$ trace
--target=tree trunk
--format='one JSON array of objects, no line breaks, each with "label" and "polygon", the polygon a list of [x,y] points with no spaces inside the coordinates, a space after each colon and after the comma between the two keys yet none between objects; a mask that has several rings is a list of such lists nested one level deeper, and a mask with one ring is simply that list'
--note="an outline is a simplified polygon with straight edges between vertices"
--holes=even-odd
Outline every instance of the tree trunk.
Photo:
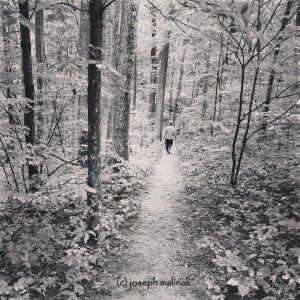
[{"label": "tree trunk", "polygon": [[[89,14],[87,11],[80,11],[80,15],[79,38],[79,54],[82,58],[87,59],[89,58],[90,28]],[[78,96],[73,96],[77,98],[77,105],[74,105],[74,119],[78,121],[82,120],[86,120],[87,116],[87,102],[88,102],[86,93],[78,93]],[[76,152],[78,151],[78,156],[84,156],[86,153],[86,145],[84,145],[84,141],[86,140],[86,136],[87,128],[83,128],[80,126],[76,126],[75,131],[75,143],[74,147]],[[81,0],[81,10],[89,10],[89,5],[87,1]]]},{"label": "tree trunk", "polygon": [[171,121],[172,109],[173,93],[174,77],[174,68],[172,68],[171,79],[170,95],[169,104],[169,116],[170,114],[169,118]]},{"label": "tree trunk", "polygon": [[[211,130],[211,136],[213,136],[214,130],[214,125],[216,117],[217,108],[218,98],[218,92],[220,88],[220,80],[221,82],[220,74],[221,60],[222,56],[223,48],[222,44],[221,44],[219,56],[218,63],[217,76],[216,78],[215,93],[214,105],[213,116]],[[223,40],[223,35],[222,37],[222,42]]]},{"label": "tree trunk", "polygon": [[133,86],[132,103],[132,107],[133,111],[136,110],[137,91],[137,53],[134,54],[133,72]]},{"label": "tree trunk", "polygon": [[[274,81],[275,80],[276,72],[272,67],[269,76],[267,89],[265,102],[263,110],[264,113],[263,118],[262,125],[262,129],[266,130],[268,121],[268,114],[270,106],[271,99]],[[290,14],[294,3],[294,1],[288,1],[285,11],[284,16],[281,22],[280,32],[284,31],[288,23]],[[278,45],[277,43],[274,53],[273,58],[273,64],[277,63],[279,54],[280,52],[280,43],[283,37],[279,37],[277,40]]]},{"label": "tree trunk", "polygon": [[297,8],[296,21],[296,26],[300,26],[300,3],[299,3]]},{"label": "tree trunk", "polygon": [[182,81],[184,72],[184,68],[185,54],[185,50],[182,56],[180,68],[179,75],[179,79],[177,89],[177,94],[175,100],[173,116],[173,124],[175,127],[176,123],[177,115],[178,111],[178,107],[181,100],[181,99]]},{"label": "tree trunk", "polygon": [[137,35],[138,15],[138,4],[136,3],[132,3],[132,20],[133,24],[132,25],[134,28],[134,48],[133,67],[133,75],[132,73],[133,78],[133,82],[132,89],[133,87],[132,100],[132,109],[134,110],[136,109],[137,91],[137,65],[138,61],[137,54]]},{"label": "tree trunk", "polygon": [[[120,2],[118,1],[114,3],[114,15],[113,28],[112,47],[111,66],[116,70],[118,70],[118,60],[119,44],[120,10]],[[114,98],[111,100],[108,119],[107,132],[107,140],[112,139],[113,137],[113,132],[114,112],[114,107],[116,99],[118,95],[118,91],[117,89],[118,83],[118,79],[117,75],[112,72],[111,73],[112,90],[114,94]]]},{"label": "tree trunk", "polygon": [[118,58],[118,66],[120,66],[120,73],[126,78],[124,79],[119,78],[119,94],[115,102],[114,109],[113,139],[113,145],[114,149],[118,155],[126,160],[129,160],[129,125],[130,103],[131,98],[130,95],[133,65],[134,47],[134,30],[132,9],[133,9],[132,2],[127,0],[122,0],[121,26],[120,39],[120,44]]},{"label": "tree trunk", "polygon": [[87,10],[89,9],[89,5],[87,1],[83,0],[81,0],[80,22],[79,35],[79,55],[83,57],[84,58],[89,58],[89,54],[90,32],[90,28],[89,26],[90,22],[89,18],[89,14],[87,11],[83,11],[83,10]]},{"label": "tree trunk", "polygon": [[[38,73],[42,73],[44,71],[45,57],[45,52],[44,29],[44,11],[45,10],[41,9],[35,12],[35,33],[36,53],[36,57],[37,69]],[[37,142],[40,143],[42,139],[43,135],[43,79],[39,76],[37,79],[37,104],[38,108],[37,113]],[[35,0],[36,6],[39,1]]]},{"label": "tree trunk", "polygon": [[192,88],[192,98],[191,102],[194,103],[196,95],[197,78],[197,63],[194,64],[193,74],[194,76]]},{"label": "tree trunk", "polygon": [[[26,144],[35,145],[35,133],[34,110],[34,88],[32,68],[31,44],[30,39],[30,29],[26,26],[20,23],[21,39],[22,61],[23,77],[26,102],[26,106],[24,112],[24,124],[27,128],[25,135],[25,140]],[[20,13],[25,19],[29,19],[29,13],[28,0],[24,1],[19,1],[19,9]],[[28,164],[28,176],[30,179],[34,175],[38,173],[38,168],[34,165]]]},{"label": "tree trunk", "polygon": [[[87,205],[91,208],[94,213],[90,213],[87,220],[88,228],[91,229],[95,226],[96,219],[95,215],[99,208],[99,203],[101,199],[101,183],[100,179],[101,173],[101,157],[100,152],[101,148],[100,129],[100,122],[101,118],[100,113],[101,83],[101,70],[94,64],[89,64],[88,67],[88,174],[87,185],[96,190],[93,192],[87,191]],[[103,24],[103,7],[102,0],[91,0],[89,4],[90,24],[89,59],[98,61],[100,65],[102,61]]]},{"label": "tree trunk", "polygon": [[[11,70],[11,63],[12,65],[10,50],[11,52],[9,39],[8,34],[9,36],[9,27],[4,27],[6,26],[2,25],[3,41],[3,48],[4,68],[4,79],[5,91],[5,95],[8,100],[12,98],[11,85],[12,87]],[[9,118],[9,124],[13,124],[14,122],[14,115],[13,117],[14,110],[13,103],[12,105],[11,100],[9,100],[8,106]]]},{"label": "tree trunk", "polygon": [[237,117],[236,126],[235,132],[232,145],[231,154],[232,162],[231,175],[230,182],[231,186],[236,186],[237,184],[236,170],[237,162],[236,151],[237,153],[237,148],[236,148],[241,125],[241,117],[243,109],[243,98],[245,83],[245,67],[246,66],[242,65],[241,76],[240,90],[239,103],[239,109]]},{"label": "tree trunk", "polygon": [[206,94],[208,90],[208,86],[209,80],[208,76],[210,65],[211,43],[209,43],[209,45],[208,49],[205,54],[204,52],[205,62],[205,74],[207,74],[207,75],[204,79],[203,88],[203,92],[204,96]]},{"label": "tree trunk", "polygon": [[169,40],[170,38],[170,32],[169,30],[166,34],[166,43],[164,44],[160,54],[160,66],[158,79],[157,100],[156,114],[155,121],[155,136],[156,140],[161,140],[162,138],[162,125],[164,106],[164,99],[165,95],[166,81],[168,65],[169,50],[170,44]]},{"label": "tree trunk", "polygon": [[[253,83],[252,90],[250,98],[250,102],[248,107],[248,111],[247,120],[245,131],[243,137],[239,155],[237,161],[237,165],[235,162],[235,168],[232,172],[231,177],[231,184],[232,186],[237,185],[242,161],[244,153],[248,139],[248,135],[250,128],[251,123],[252,109],[255,97],[256,88],[259,75],[261,59],[261,46],[260,41],[261,40],[257,39],[257,46],[256,44],[257,52],[257,66],[255,71]],[[258,33],[261,29],[261,2],[262,1],[258,0],[257,24],[256,27]],[[239,118],[239,124],[242,124],[240,123],[244,120]],[[226,51],[225,60],[227,60],[227,53]],[[240,100],[240,105],[241,107],[242,103]]]},{"label": "tree trunk", "polygon": [[149,111],[151,114],[155,113],[156,105],[156,95],[157,75],[157,58],[156,37],[156,17],[155,10],[152,6],[151,11],[151,17],[152,15],[151,22],[151,28],[152,34],[151,32],[152,37],[151,54],[151,74],[150,79],[151,91],[149,95]]}]

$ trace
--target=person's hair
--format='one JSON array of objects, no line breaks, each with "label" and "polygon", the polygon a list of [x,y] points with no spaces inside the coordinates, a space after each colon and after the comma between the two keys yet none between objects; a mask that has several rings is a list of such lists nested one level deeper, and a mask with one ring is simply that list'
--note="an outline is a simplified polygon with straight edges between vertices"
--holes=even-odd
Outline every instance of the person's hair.
[{"label": "person's hair", "polygon": [[173,125],[173,122],[171,121],[170,120],[169,125]]}]

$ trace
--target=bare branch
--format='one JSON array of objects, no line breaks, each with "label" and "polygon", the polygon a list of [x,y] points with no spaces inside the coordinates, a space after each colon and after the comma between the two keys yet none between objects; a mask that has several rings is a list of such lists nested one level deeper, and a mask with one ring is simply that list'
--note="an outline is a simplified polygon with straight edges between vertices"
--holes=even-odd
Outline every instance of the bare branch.
[{"label": "bare branch", "polygon": [[107,0],[104,4],[103,9],[104,10],[116,1],[117,0],[111,0],[111,1],[107,3]]},{"label": "bare branch", "polygon": [[[83,157],[78,157],[69,161],[66,161],[62,159],[57,157],[56,155],[55,157],[61,160],[62,161],[64,161],[64,163],[56,168],[56,169],[49,173],[48,176],[49,178],[52,175],[58,170],[62,167],[68,164],[83,166],[80,164],[73,164],[73,162],[78,160]],[[52,155],[54,156],[53,153]]]},{"label": "bare branch", "polygon": [[246,141],[247,142],[253,135],[262,130],[279,119],[285,115],[289,112],[295,107],[296,107],[297,103],[293,104],[290,108],[280,115],[271,121],[264,125],[266,127],[261,127],[251,133],[248,137]]}]

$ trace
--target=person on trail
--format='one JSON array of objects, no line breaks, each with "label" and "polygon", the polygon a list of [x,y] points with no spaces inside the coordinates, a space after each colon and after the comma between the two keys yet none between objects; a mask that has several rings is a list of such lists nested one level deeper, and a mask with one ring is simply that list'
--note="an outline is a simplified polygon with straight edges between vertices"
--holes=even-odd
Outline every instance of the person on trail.
[{"label": "person on trail", "polygon": [[163,138],[164,140],[165,138],[165,144],[167,153],[170,154],[171,149],[173,144],[173,142],[176,138],[176,129],[174,127],[172,122],[170,120],[169,124],[170,125],[166,127],[165,132]]}]

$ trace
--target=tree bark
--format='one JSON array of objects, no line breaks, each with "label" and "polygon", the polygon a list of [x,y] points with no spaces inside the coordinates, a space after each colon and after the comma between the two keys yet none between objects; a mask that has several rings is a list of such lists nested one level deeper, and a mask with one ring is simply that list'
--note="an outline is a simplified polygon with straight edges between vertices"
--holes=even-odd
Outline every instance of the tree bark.
[{"label": "tree bark", "polygon": [[[266,130],[268,121],[268,112],[269,112],[272,93],[274,81],[275,80],[276,72],[272,67],[269,76],[267,89],[264,107],[263,110],[264,113],[263,118],[262,125],[262,129]],[[291,12],[294,2],[295,1],[288,1],[286,7],[285,11],[284,16],[281,22],[280,32],[284,31],[289,20],[289,16]],[[280,41],[282,40],[282,36],[277,39],[277,44],[274,52],[273,59],[273,64],[277,63],[279,54],[280,52]]]},{"label": "tree bark", "polygon": [[[114,3],[114,16],[113,27],[112,48],[112,52],[111,63],[112,67],[116,70],[118,70],[118,60],[119,44],[119,40],[120,18],[120,2],[118,1]],[[107,140],[109,140],[113,138],[113,132],[114,112],[114,107],[116,99],[118,95],[118,91],[117,89],[118,83],[118,79],[117,75],[112,72],[111,73],[112,90],[114,94],[114,98],[111,100],[108,119],[107,132]]]},{"label": "tree bark", "polygon": [[194,102],[196,95],[197,77],[197,63],[194,64],[193,74],[194,76],[192,88],[192,98],[191,102],[194,103]]},{"label": "tree bark", "polygon": [[[79,39],[79,55],[84,59],[88,59],[89,57],[90,30],[90,18],[88,12],[82,10],[89,10],[89,5],[87,1],[81,0],[81,7],[82,11],[80,11]],[[86,120],[87,116],[87,101],[88,103],[87,97],[88,97],[86,93],[78,93],[78,95],[74,95],[74,98],[77,98],[77,106],[74,102],[74,119],[78,121],[82,120]],[[86,136],[87,128],[83,128],[77,125],[75,129],[75,143],[74,147],[76,152],[78,151],[78,156],[82,156],[86,154],[84,142],[86,140]],[[80,146],[83,144],[84,146]]]},{"label": "tree bark", "polygon": [[[8,34],[9,36],[9,27],[4,27],[6,26],[2,25],[3,41],[3,48],[4,68],[4,83],[6,92],[5,93],[6,99],[12,99],[12,95],[11,88],[12,84],[11,73],[11,64],[12,64],[10,51],[10,44]],[[14,122],[13,112],[14,110],[13,104],[10,101],[12,100],[9,100],[8,106],[9,118],[9,124],[13,124]]]},{"label": "tree bark", "polygon": [[[99,203],[101,199],[101,183],[100,179],[101,173],[101,157],[100,152],[101,148],[100,129],[100,123],[101,119],[100,112],[101,84],[101,70],[94,64],[89,64],[88,67],[88,172],[87,185],[96,190],[93,192],[87,191],[87,205],[92,209],[93,213],[89,213],[87,223],[89,229],[92,229],[96,221],[95,213],[96,214],[99,208]],[[103,5],[102,0],[91,0],[89,4],[90,22],[90,32],[89,55],[89,59],[98,61],[100,65],[102,61],[103,24]]]},{"label": "tree bark", "polygon": [[152,38],[151,53],[151,74],[150,79],[151,91],[149,95],[149,111],[151,114],[155,113],[156,105],[156,99],[157,93],[156,95],[157,75],[157,58],[156,37],[156,16],[154,7],[152,7],[150,12],[152,17],[151,20],[151,29],[152,33],[151,34]]},{"label": "tree bark", "polygon": [[297,8],[296,21],[296,26],[300,26],[300,3],[299,3]]},{"label": "tree bark", "polygon": [[136,110],[137,98],[137,55],[135,52],[134,56],[133,71],[133,86],[132,103],[132,108],[134,112]]},{"label": "tree bark", "polygon": [[[45,56],[45,52],[44,29],[44,11],[45,10],[41,9],[35,12],[35,33],[36,53],[36,57],[37,69],[38,73],[44,72]],[[37,113],[37,142],[40,143],[42,139],[43,135],[43,79],[38,75],[37,82],[37,104],[38,108]],[[38,4],[38,0],[35,0],[36,5]]]},{"label": "tree bark", "polygon": [[158,80],[157,99],[157,103],[155,121],[155,136],[156,140],[161,140],[162,138],[162,125],[164,106],[165,91],[166,85],[166,81],[168,65],[169,50],[170,44],[169,40],[170,38],[170,32],[169,30],[166,34],[166,40],[165,44],[164,44],[160,54],[160,66]]},{"label": "tree bark", "polygon": [[136,108],[137,94],[137,66],[138,62],[137,51],[137,35],[138,15],[138,5],[137,3],[133,3],[132,6],[132,11],[133,17],[132,15],[133,22],[132,26],[134,27],[134,48],[133,67],[133,72],[132,77],[133,75],[132,96],[132,106],[133,112]]},{"label": "tree bark", "polygon": [[231,186],[236,186],[237,184],[236,170],[237,162],[236,151],[237,153],[236,145],[237,147],[238,138],[241,125],[241,117],[243,109],[243,98],[245,82],[245,67],[246,66],[242,65],[241,76],[240,92],[239,101],[239,109],[237,117],[236,126],[235,132],[232,145],[231,154],[232,162],[231,175],[230,182]]},{"label": "tree bark", "polygon": [[118,155],[126,160],[129,160],[129,125],[130,103],[131,98],[130,93],[133,67],[134,45],[134,29],[132,17],[132,1],[122,0],[121,25],[120,40],[120,44],[118,58],[118,64],[120,67],[120,73],[124,76],[124,80],[119,77],[119,94],[114,104],[114,113],[113,136],[113,145],[114,149]]},{"label": "tree bark", "polygon": [[88,58],[89,56],[89,52],[90,32],[90,26],[89,28],[90,22],[89,17],[89,13],[82,10],[87,10],[89,9],[89,5],[87,1],[83,0],[81,0],[80,22],[79,35],[79,55],[83,57],[84,58]]},{"label": "tree bark", "polygon": [[207,75],[204,79],[203,89],[203,93],[204,95],[206,94],[208,90],[208,86],[209,80],[208,76],[210,65],[211,49],[211,43],[209,43],[208,49],[206,53],[204,54],[205,58],[205,74],[207,74]]},{"label": "tree bark", "polygon": [[[234,171],[232,169],[231,180],[231,185],[237,185],[242,161],[244,153],[248,139],[248,135],[250,128],[251,123],[252,109],[255,97],[256,88],[260,69],[261,55],[261,46],[260,41],[261,40],[257,39],[257,46],[256,44],[257,52],[257,66],[255,70],[254,78],[253,83],[252,90],[250,98],[250,102],[248,107],[248,111],[246,127],[243,137],[240,151]],[[261,2],[262,1],[258,0],[257,23],[256,28],[258,32],[261,30]],[[240,125],[243,120],[243,118],[239,118],[239,123]],[[227,53],[226,51],[225,60],[226,61],[227,59]],[[242,102],[240,102],[241,106]]]},{"label": "tree bark", "polygon": [[[219,56],[218,63],[217,75],[216,79],[215,92],[214,107],[213,112],[213,116],[211,130],[211,136],[213,136],[214,130],[214,125],[216,117],[217,108],[218,96],[218,92],[220,88],[220,84],[221,80],[220,75],[221,60],[222,56],[223,48],[222,44],[221,44]],[[223,37],[222,35],[222,39],[223,41]]]},{"label": "tree bark", "polygon": [[173,125],[175,126],[176,124],[178,109],[179,104],[181,100],[181,98],[182,82],[184,71],[184,66],[185,56],[185,52],[184,50],[181,60],[181,62],[179,74],[179,79],[177,89],[177,94],[175,100],[173,116]]},{"label": "tree bark", "polygon": [[[22,64],[24,85],[26,102],[26,106],[24,112],[24,124],[27,128],[25,135],[25,140],[26,144],[35,145],[35,132],[34,109],[34,88],[32,68],[31,44],[30,39],[30,29],[26,26],[21,23],[20,24],[21,39],[22,59]],[[29,13],[28,0],[24,1],[19,1],[19,9],[20,13],[25,19],[29,19]],[[28,164],[28,176],[30,179],[34,175],[38,173],[38,168],[34,165]]]},{"label": "tree bark", "polygon": [[169,118],[171,119],[172,111],[173,93],[174,77],[174,68],[172,68],[171,79],[170,95],[169,102],[169,116],[170,114]]}]

